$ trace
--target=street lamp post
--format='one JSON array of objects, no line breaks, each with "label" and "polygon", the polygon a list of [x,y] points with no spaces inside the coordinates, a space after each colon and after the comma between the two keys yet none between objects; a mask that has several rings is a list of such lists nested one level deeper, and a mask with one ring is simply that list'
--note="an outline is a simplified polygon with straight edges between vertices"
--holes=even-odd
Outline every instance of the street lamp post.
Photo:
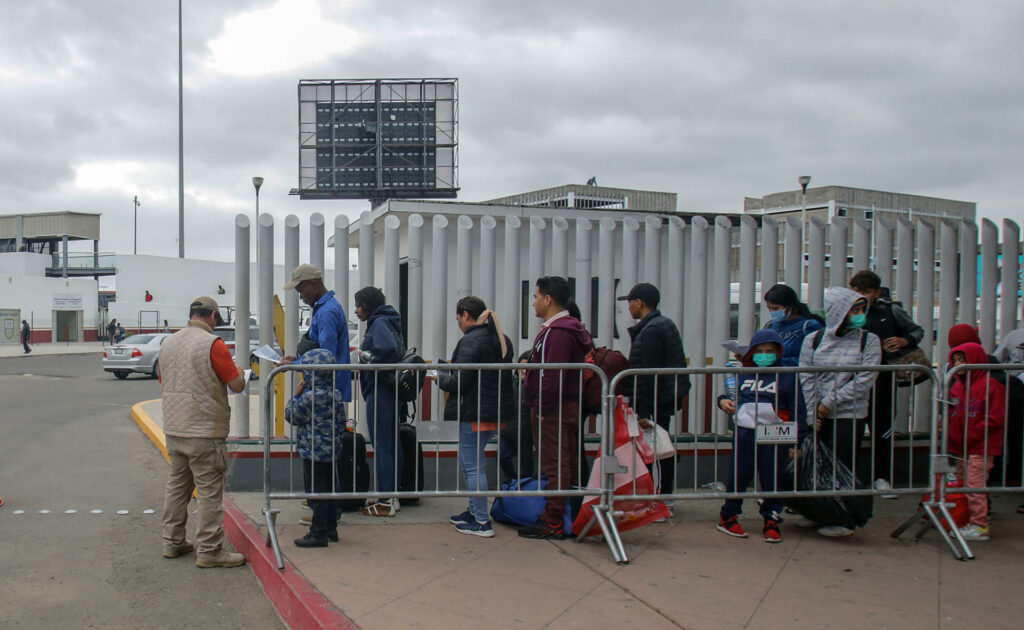
[{"label": "street lamp post", "polygon": [[137,196],[133,197],[134,209],[134,216],[133,229],[134,233],[133,242],[133,254],[137,256],[137,214],[138,208],[141,204],[139,201]]},{"label": "street lamp post", "polygon": [[[802,227],[801,242],[801,283],[806,282],[806,266],[804,259],[807,249],[807,231],[806,208],[806,190],[811,180],[811,176],[798,176],[798,182],[802,189],[801,202],[801,223]],[[799,295],[802,295],[802,286],[801,291],[797,291]]]}]

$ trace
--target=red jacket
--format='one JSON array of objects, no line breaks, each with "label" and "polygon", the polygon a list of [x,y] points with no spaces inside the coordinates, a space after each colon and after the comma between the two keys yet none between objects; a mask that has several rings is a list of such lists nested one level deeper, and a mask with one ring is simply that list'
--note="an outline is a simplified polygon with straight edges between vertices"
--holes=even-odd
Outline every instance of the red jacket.
[{"label": "red jacket", "polygon": [[[1001,455],[1003,451],[1005,412],[1005,387],[991,377],[988,370],[971,370],[957,374],[950,389],[952,405],[949,415],[948,438],[949,452],[961,455],[965,453],[964,444],[966,432],[966,455]],[[964,343],[952,349],[949,356],[950,363],[955,352],[964,352],[969,364],[988,364],[988,357],[981,345],[974,343]]]},{"label": "red jacket", "polygon": [[[567,315],[556,319],[540,331],[534,341],[532,354],[529,363],[584,363],[587,352],[594,346],[589,334],[578,319]],[[564,403],[579,401],[580,393],[580,371],[540,370],[528,370],[524,386],[524,402],[540,413],[546,413],[558,408]]]}]

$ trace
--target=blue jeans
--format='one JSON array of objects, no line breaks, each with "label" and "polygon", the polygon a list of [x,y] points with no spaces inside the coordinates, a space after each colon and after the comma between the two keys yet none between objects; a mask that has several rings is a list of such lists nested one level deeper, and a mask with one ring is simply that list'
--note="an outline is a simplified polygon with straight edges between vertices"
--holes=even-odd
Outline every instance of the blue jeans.
[{"label": "blue jeans", "polygon": [[[731,457],[727,492],[744,492],[750,486],[756,473],[762,492],[773,492],[776,488],[776,467],[784,468],[788,459],[788,450],[772,444],[757,444],[756,439],[756,430],[744,427],[736,427]],[[765,497],[760,508],[761,515],[766,519],[781,521],[783,503],[782,499]],[[720,511],[722,518],[742,514],[742,499],[726,499]],[[757,459],[755,469],[755,450]]]},{"label": "blue jeans", "polygon": [[[489,490],[486,467],[485,450],[487,444],[494,436],[497,431],[473,431],[474,422],[460,422],[459,433],[459,461],[464,474],[466,491]],[[478,522],[484,523],[490,520],[487,507],[488,503],[487,497],[470,497],[468,508]]]},{"label": "blue jeans", "polygon": [[397,486],[396,481],[402,476],[403,453],[401,443],[397,438],[396,410],[393,395],[376,396],[371,394],[365,397],[367,419],[370,432],[370,439],[374,448],[374,459],[376,474],[376,491],[383,493],[395,492]]}]

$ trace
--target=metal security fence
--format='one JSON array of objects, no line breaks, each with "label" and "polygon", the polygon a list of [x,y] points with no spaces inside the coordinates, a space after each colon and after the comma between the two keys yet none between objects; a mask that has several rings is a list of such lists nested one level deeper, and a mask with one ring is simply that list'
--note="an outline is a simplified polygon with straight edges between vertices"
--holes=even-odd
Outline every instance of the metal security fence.
[{"label": "metal security fence", "polygon": [[[365,393],[402,407],[402,386],[423,377],[423,391],[416,395],[407,420],[421,426],[436,422],[461,422],[468,412],[479,430],[496,431],[485,447],[492,453],[510,445],[522,451],[524,434],[533,435],[536,421],[520,391],[520,375],[534,370],[558,385],[540,395],[558,397],[558,411],[547,419],[557,425],[558,456],[546,463],[570,467],[572,483],[528,489],[503,488],[492,478],[484,489],[467,487],[459,473],[435,468],[422,487],[423,474],[416,470],[412,488],[381,488],[379,466],[367,490],[331,488],[313,492],[290,472],[285,476],[271,468],[269,439],[264,450],[264,510],[268,527],[268,542],[282,568],[274,501],[309,499],[317,500],[414,499],[437,497],[555,497],[596,501],[591,518],[576,540],[582,539],[596,524],[617,563],[629,562],[616,522],[626,504],[644,501],[730,500],[754,499],[800,505],[803,500],[878,498],[894,495],[924,495],[917,513],[891,535],[897,537],[919,522],[918,538],[933,525],[958,559],[974,557],[956,527],[943,527],[955,522],[950,510],[945,480],[956,471],[948,448],[949,388],[958,374],[975,374],[971,370],[1024,371],[1024,365],[966,365],[948,370],[943,388],[934,370],[918,365],[816,367],[721,367],[626,370],[609,380],[601,369],[589,364],[291,365],[278,367],[264,383],[264,424],[272,424],[273,378],[290,371],[312,372],[313,381],[346,371],[353,375],[353,398],[361,398],[359,384],[374,380]],[[861,397],[890,396],[894,416],[910,419],[886,432],[870,399],[863,417],[844,419],[823,415],[820,424],[801,416],[805,380],[819,374],[840,385],[859,375],[872,381]],[[653,492],[638,492],[636,482],[622,484],[621,473],[645,468],[645,461],[624,461],[615,448],[617,431],[628,430],[633,441],[640,441],[641,421],[626,405],[642,378],[654,378],[654,401],[672,400],[669,410],[653,405],[652,420],[668,425],[667,435],[649,430],[643,441],[664,458],[650,465],[656,481]],[[767,404],[776,415],[776,422],[755,422],[744,444],[734,416],[717,407],[723,375],[737,375],[737,388],[751,387],[754,405]],[[687,402],[674,395],[658,397],[659,386],[678,390],[682,375],[690,377],[693,390],[703,388],[713,417],[691,418],[684,424]],[[1005,459],[999,464],[1000,482],[954,490],[965,494],[999,491],[1022,492],[1020,460]],[[511,404],[493,418],[482,413],[482,394],[501,396],[510,381],[501,376],[512,372]],[[517,459],[514,477],[543,477],[545,444],[536,444],[529,464]],[[586,458],[582,440],[563,450],[566,427],[574,427],[599,445],[592,465]],[[475,400],[476,407],[455,404],[445,416],[438,379],[442,372],[454,377],[452,396],[458,403]],[[365,405],[349,420],[349,428],[367,433],[371,444],[376,441]],[[600,385],[601,398],[596,409],[587,404],[584,388],[577,385],[586,373]],[[1004,443],[1024,450],[1024,440],[1008,422],[1001,427]],[[599,484],[585,487],[584,471],[588,464],[598,471]],[[772,474],[740,488],[750,478],[769,460]],[[389,461],[396,485],[399,473],[397,440]],[[1016,403],[1016,386],[1003,392],[1004,409]],[[395,432],[406,419],[397,414],[384,419]],[[298,440],[293,426],[289,457],[298,458]],[[887,462],[888,484],[878,484],[876,475]],[[742,475],[738,449],[752,454]],[[661,472],[669,459],[676,464],[674,473]],[[767,375],[777,385],[773,388],[757,381]],[[616,427],[625,417],[628,428]],[[794,410],[787,418],[780,409]]]},{"label": "metal security fence", "polygon": [[[363,399],[352,419],[345,417],[346,405],[333,403],[333,398],[310,396],[308,414],[317,418],[317,405],[329,430],[301,439],[295,426],[291,425],[289,459],[300,459],[299,446],[316,452],[317,440],[328,443],[328,450],[361,432],[374,447],[375,472],[367,490],[340,488],[337,475],[318,487],[316,476],[318,468],[323,475],[338,469],[340,454],[330,454],[325,466],[313,467],[311,477],[300,481],[291,464],[283,475],[271,465],[271,442],[264,440],[264,511],[268,527],[268,544],[273,547],[279,569],[284,567],[275,523],[280,510],[272,506],[276,500],[320,500],[417,499],[439,497],[559,497],[580,500],[587,496],[600,498],[581,537],[595,525],[599,527],[616,561],[625,562],[625,553],[620,537],[608,515],[610,508],[606,494],[589,488],[579,481],[586,460],[578,444],[562,450],[564,436],[585,429],[578,412],[585,404],[582,381],[596,378],[599,392],[607,391],[608,379],[601,369],[589,364],[497,364],[415,364],[287,365],[276,368],[265,381],[262,399],[265,435],[272,435],[274,399],[273,379],[289,372],[306,372],[311,379],[305,384],[315,392],[321,379],[333,379],[337,373],[348,372],[353,376],[352,397]],[[556,396],[562,404],[555,413],[544,418],[557,423],[556,464],[574,471],[572,484],[559,487],[552,481],[546,489],[473,489],[466,487],[459,473],[445,474],[436,465],[431,479],[424,479],[418,467],[413,470],[411,488],[399,489],[402,447],[397,435],[401,425],[436,422],[442,396],[436,380],[440,371],[455,376],[455,391],[449,394],[459,401],[467,394],[475,394],[478,402],[485,389],[483,375],[520,374],[537,371],[540,377],[556,372],[556,388],[537,392],[537,405],[546,409],[546,397]],[[518,384],[507,391],[513,402],[495,417],[477,417],[474,421],[478,428],[494,425],[496,449],[510,443],[519,448],[523,432],[532,432],[531,426],[523,426],[524,401]],[[602,426],[592,436],[600,442],[595,464],[611,475],[618,469]],[[541,478],[545,470],[545,443],[536,444],[534,464],[526,471],[519,459],[514,473],[519,477]],[[406,384],[423,382],[423,390],[407,403]],[[358,461],[344,461],[350,480],[356,477]],[[461,422],[464,409],[457,404],[452,421]],[[504,379],[498,378],[496,396],[501,397]],[[565,452],[575,453],[574,461],[566,461]],[[361,397],[361,383],[371,382]],[[382,469],[377,463],[384,459],[390,463]],[[381,483],[390,474],[391,483]],[[506,430],[514,424],[512,435]]]},{"label": "metal security fence", "polygon": [[[977,512],[982,512],[987,521],[988,499],[976,495],[994,492],[1024,494],[1024,383],[1021,379],[1024,364],[986,364],[955,365],[944,373],[944,389],[937,402],[936,427],[939,452],[933,464],[934,490],[919,505],[919,511],[893,533],[893,537],[901,535],[917,523],[916,540],[932,527],[938,531],[958,559],[973,559],[973,553],[957,522],[967,518],[972,523]],[[998,385],[985,386],[989,378]],[[959,379],[961,387],[954,391],[954,385]]]}]

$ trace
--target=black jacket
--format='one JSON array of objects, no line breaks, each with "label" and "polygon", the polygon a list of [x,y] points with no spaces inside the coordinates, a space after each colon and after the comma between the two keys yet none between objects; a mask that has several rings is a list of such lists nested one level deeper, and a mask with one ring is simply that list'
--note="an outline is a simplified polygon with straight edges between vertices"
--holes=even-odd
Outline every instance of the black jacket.
[{"label": "black jacket", "polygon": [[[658,310],[652,310],[649,314],[628,330],[631,340],[629,359],[630,368],[687,368],[687,362],[678,328],[669,318],[662,316]],[[636,412],[642,418],[662,417],[675,412],[681,399],[688,394],[690,387],[689,375],[660,375],[656,376],[640,376],[626,383],[628,391],[623,393],[629,397]],[[655,409],[655,388],[657,388],[657,409]]]},{"label": "black jacket", "polygon": [[901,303],[884,296],[876,299],[867,312],[867,320],[863,329],[878,336],[881,342],[891,337],[901,337],[907,339],[910,344],[895,352],[883,351],[882,363],[887,364],[905,355],[918,347],[923,338],[924,334],[922,327],[912,320],[910,316],[903,308]]},{"label": "black jacket", "polygon": [[[444,420],[496,422],[500,421],[504,424],[512,422],[518,391],[513,385],[513,374],[511,370],[501,372],[468,370],[446,371],[441,369],[438,376],[439,387],[450,394],[446,403],[444,413]],[[494,330],[488,323],[470,327],[456,345],[451,363],[513,363],[513,352],[511,340],[505,335],[506,353],[501,356],[501,347]]]}]

